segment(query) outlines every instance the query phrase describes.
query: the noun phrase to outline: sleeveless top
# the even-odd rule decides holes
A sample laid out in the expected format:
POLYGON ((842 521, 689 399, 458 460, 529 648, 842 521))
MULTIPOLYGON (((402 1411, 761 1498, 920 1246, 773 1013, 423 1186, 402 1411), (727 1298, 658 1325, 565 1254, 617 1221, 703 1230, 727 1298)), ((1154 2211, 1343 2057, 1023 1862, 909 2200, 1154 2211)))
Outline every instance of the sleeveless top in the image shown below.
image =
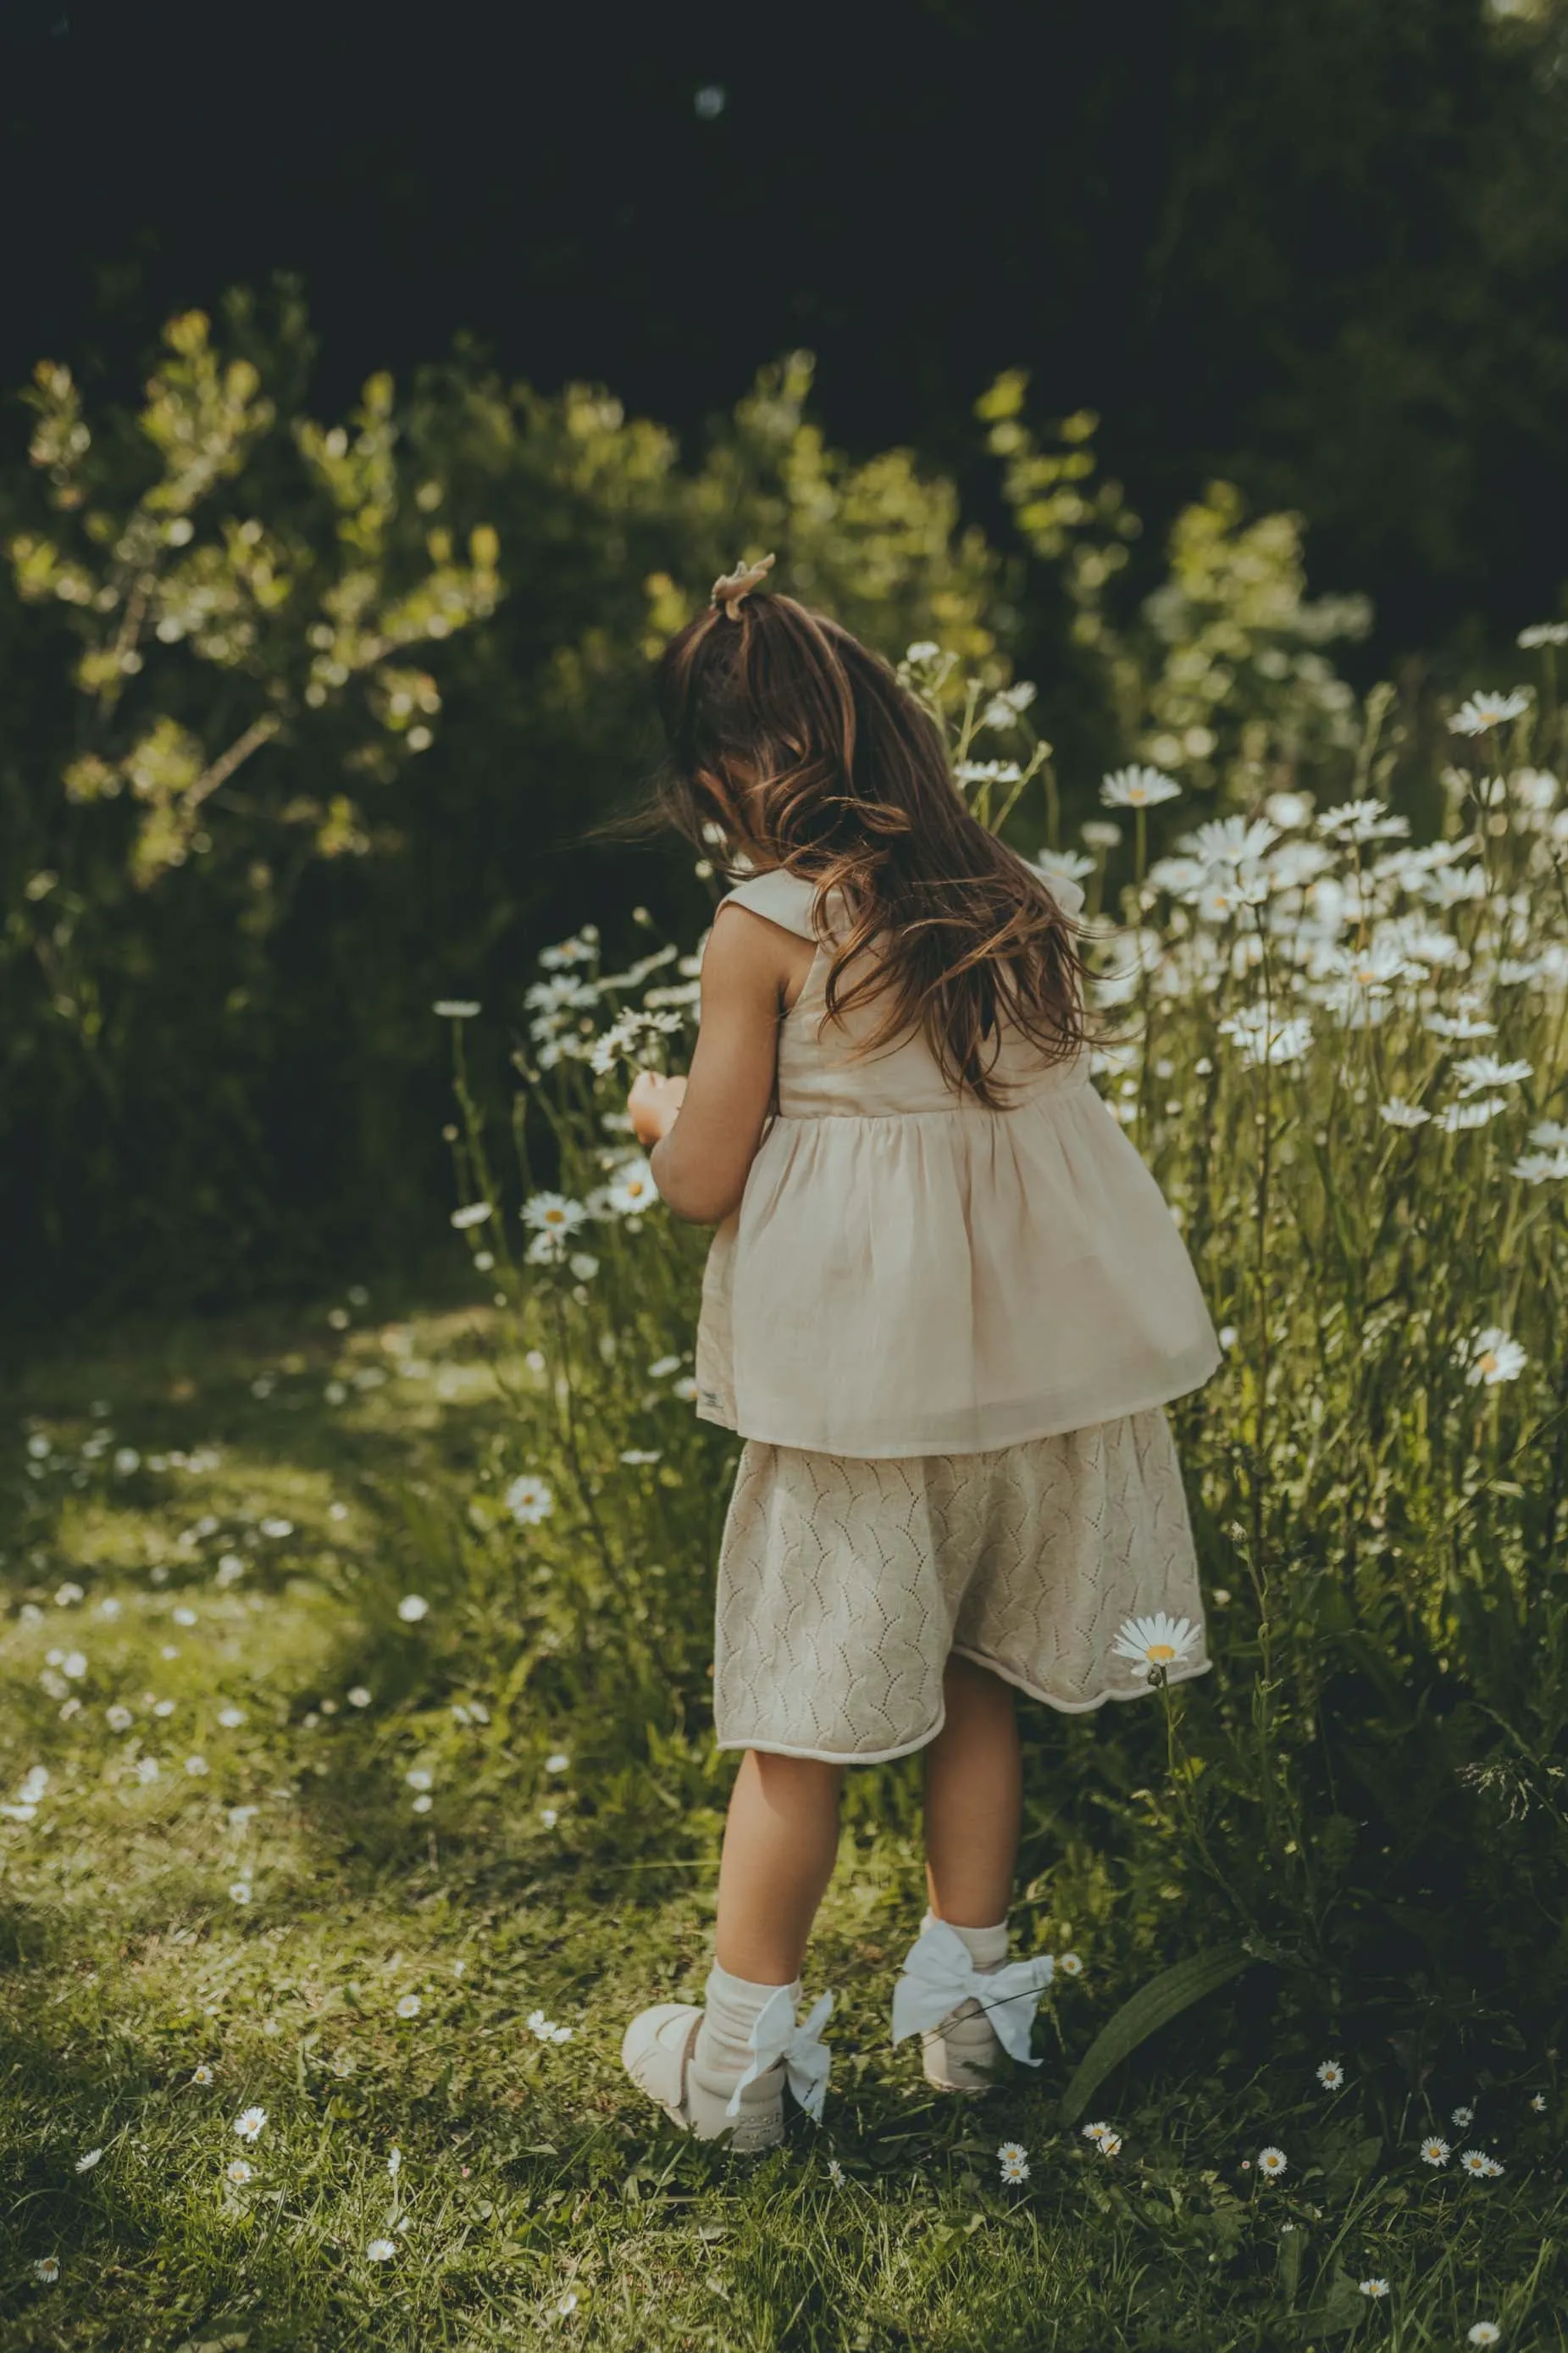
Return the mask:
MULTIPOLYGON (((1017 1032, 1005 1041, 995 1070, 1025 1080, 998 1112, 951 1089, 918 1026, 867 1060, 847 1059, 886 1015, 886 999, 822 1024, 829 950, 820 944, 800 996, 780 1021, 776 1100, 737 1209, 716 1229, 706 1263, 696 1351, 697 1414, 746 1437, 790 1448, 870 1459, 985 1451, 1136 1413, 1201 1387, 1217 1368, 1222 1354, 1187 1251, 1157 1182, 1089 1081, 1088 1052, 1052 1066, 1017 1032)), ((756 874, 725 895, 790 931, 813 939, 814 883, 777 868, 756 874)), ((1049 888, 1069 915, 1083 903, 1077 885, 1052 878, 1049 888)), ((839 933, 845 911, 831 896, 825 908, 830 934, 839 933)))

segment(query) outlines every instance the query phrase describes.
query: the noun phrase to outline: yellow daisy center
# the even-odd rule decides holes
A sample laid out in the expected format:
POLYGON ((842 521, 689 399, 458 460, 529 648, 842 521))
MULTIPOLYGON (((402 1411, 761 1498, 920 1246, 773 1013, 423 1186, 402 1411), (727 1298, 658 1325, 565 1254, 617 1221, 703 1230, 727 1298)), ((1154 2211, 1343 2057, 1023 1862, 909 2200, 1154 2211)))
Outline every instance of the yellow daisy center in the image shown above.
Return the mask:
POLYGON ((1152 1662, 1167 1662, 1174 1659, 1175 1653, 1173 1647, 1163 1643, 1152 1643, 1147 1647, 1146 1655, 1152 1662))
POLYGON ((1482 1353, 1477 1359, 1477 1367, 1484 1374, 1489 1374, 1497 1369, 1498 1358, 1495 1353, 1489 1350, 1482 1353))

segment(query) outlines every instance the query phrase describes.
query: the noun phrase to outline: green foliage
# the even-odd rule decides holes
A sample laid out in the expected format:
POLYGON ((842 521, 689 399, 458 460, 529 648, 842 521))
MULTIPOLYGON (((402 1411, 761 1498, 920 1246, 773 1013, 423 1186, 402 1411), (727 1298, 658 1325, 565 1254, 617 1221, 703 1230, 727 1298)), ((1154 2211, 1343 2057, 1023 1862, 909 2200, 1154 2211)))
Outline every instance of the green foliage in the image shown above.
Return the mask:
POLYGON ((1251 1964, 1255 1956, 1244 1947, 1229 1947, 1189 1956, 1140 1988, 1109 2020, 1079 2062, 1060 2099, 1059 2115, 1063 2126, 1075 2126, 1100 2085, 1143 2042, 1194 2003, 1217 1991, 1251 1964))
MULTIPOLYGON (((856 464, 829 448, 805 414, 812 363, 797 353, 767 371, 696 460, 598 387, 574 384, 554 398, 501 385, 465 353, 403 393, 378 374, 344 423, 321 425, 304 407, 311 350, 298 297, 285 282, 270 308, 234 296, 220 336, 200 313, 172 322, 137 413, 95 407, 65 365, 42 364, 32 388, 31 480, 0 496, 16 603, 0 606, 0 668, 17 689, 0 774, 0 965, 5 979, 3 1282, 19 1303, 143 1295, 205 1299, 319 1278, 347 1251, 363 1267, 411 1247, 439 1187, 435 996, 514 982, 584 825, 634 791, 652 761, 649 659, 741 546, 775 545, 797 591, 822 598, 876 642, 931 634, 967 659, 988 659, 994 557, 959 520, 953 489, 898 449, 856 464)), ((605 853, 572 881, 607 913, 680 886, 605 853)))

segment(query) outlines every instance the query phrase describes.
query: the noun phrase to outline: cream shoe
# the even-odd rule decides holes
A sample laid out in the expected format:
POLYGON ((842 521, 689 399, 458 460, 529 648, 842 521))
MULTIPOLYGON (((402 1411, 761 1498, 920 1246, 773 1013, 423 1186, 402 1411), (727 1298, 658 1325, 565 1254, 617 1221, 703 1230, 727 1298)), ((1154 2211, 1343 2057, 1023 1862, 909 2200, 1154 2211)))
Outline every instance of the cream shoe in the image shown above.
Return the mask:
POLYGON ((631 2021, 622 2042, 622 2061, 636 2084, 660 2105, 675 2124, 702 2141, 729 2137, 731 2149, 739 2154, 756 2153, 777 2145, 784 2135, 783 2099, 785 2070, 782 2058, 740 2094, 738 2115, 729 2113, 734 2086, 705 2081, 695 2065, 695 2044, 704 2013, 699 2006, 666 2003, 647 2010, 631 2021))
POLYGON ((831 2059, 820 2035, 834 2005, 832 1994, 823 1995, 803 2024, 795 2024, 793 1989, 780 1987, 762 2008, 751 2031, 752 2064, 737 2079, 714 2079, 697 2064, 694 2050, 705 2011, 698 2005, 658 2004, 636 2017, 623 2038, 622 2061, 632 2079, 679 2127, 706 2141, 729 2137, 731 2149, 741 2154, 756 2153, 779 2144, 784 2135, 784 2094, 786 2084, 797 2103, 815 2122, 820 2122, 831 2059))
POLYGON ((1032 2028, 1040 1993, 1054 1975, 1054 1959, 1045 1955, 982 1970, 975 1966, 960 1935, 945 1922, 932 1921, 908 1952, 893 1997, 892 2040, 896 2043, 917 2032, 921 2034, 925 2077, 935 2088, 972 2095, 991 2088, 1002 2050, 1025 2065, 1037 2064, 1029 2048, 1032 2028))

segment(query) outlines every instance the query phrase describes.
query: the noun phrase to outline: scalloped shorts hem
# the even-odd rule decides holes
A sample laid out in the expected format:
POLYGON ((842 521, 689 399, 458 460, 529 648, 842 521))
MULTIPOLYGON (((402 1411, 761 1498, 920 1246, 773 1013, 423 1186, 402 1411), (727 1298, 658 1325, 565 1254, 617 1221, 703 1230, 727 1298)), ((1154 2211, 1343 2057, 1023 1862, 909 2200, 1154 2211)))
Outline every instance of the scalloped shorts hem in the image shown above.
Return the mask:
MULTIPOLYGON (((837 1765, 875 1765, 900 1760, 930 1746, 945 1727, 945 1709, 933 1726, 917 1736, 880 1750, 833 1749, 793 1745, 762 1736, 752 1738, 741 1735, 716 1736, 714 1746, 720 1751, 749 1751, 837 1765)), ((973 1650, 955 1645, 952 1655, 972 1661, 1026 1696, 1059 1713, 1074 1715, 1094 1714, 1110 1702, 1131 1702, 1152 1695, 1157 1687, 1150 1683, 1127 1688, 1107 1688, 1090 1699, 1068 1700, 1049 1693, 996 1660, 973 1650)), ((1167 1683, 1171 1688, 1210 1672, 1213 1662, 1206 1657, 1168 1673, 1167 1683)))

